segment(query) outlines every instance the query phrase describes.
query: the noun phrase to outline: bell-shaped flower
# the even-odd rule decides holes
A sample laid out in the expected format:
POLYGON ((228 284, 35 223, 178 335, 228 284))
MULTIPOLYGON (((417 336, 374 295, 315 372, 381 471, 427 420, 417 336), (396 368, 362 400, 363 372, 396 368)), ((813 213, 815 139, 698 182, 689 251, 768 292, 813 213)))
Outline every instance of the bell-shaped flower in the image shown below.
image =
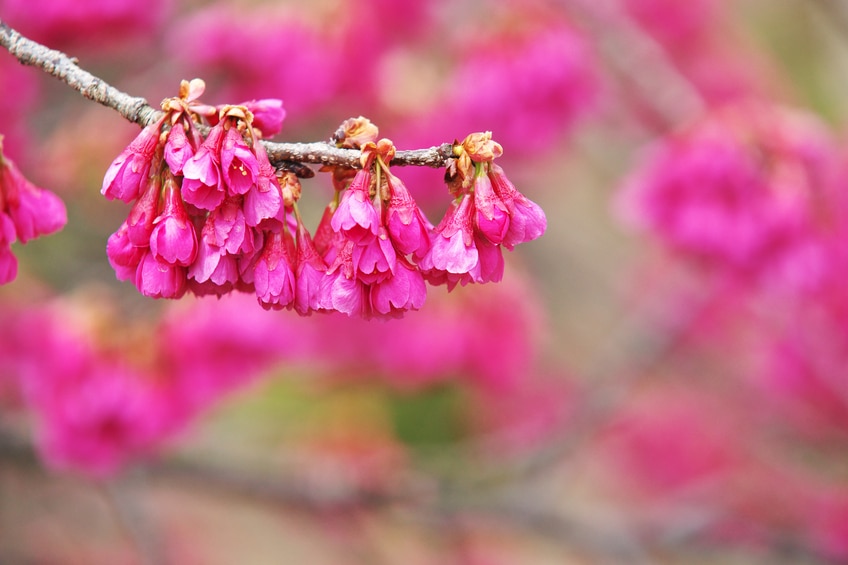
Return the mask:
POLYGON ((153 230, 155 219, 159 216, 160 179, 158 175, 149 177, 146 187, 131 209, 126 222, 128 227, 128 237, 133 245, 141 247, 148 247, 153 230))
POLYGON ((187 271, 185 267, 167 263, 157 258, 148 250, 144 255, 137 269, 135 280, 136 287, 143 295, 155 298, 181 298, 185 292, 186 288, 187 271))
POLYGON ((389 171, 384 169, 387 185, 389 187, 390 197, 387 209, 387 216, 386 227, 396 249, 404 256, 412 254, 415 258, 420 258, 429 250, 430 242, 430 233, 433 228, 432 224, 428 221, 403 182, 389 171))
POLYGON ((130 144, 113 162, 107 170, 102 185, 101 192, 107 199, 119 199, 128 203, 137 198, 145 187, 156 149, 159 142, 159 133, 165 118, 164 115, 159 121, 144 128, 130 144))
POLYGON ((446 214, 433 233, 430 250, 419 262, 419 266, 431 284, 448 284, 451 288, 458 282, 471 279, 471 273, 479 264, 479 254, 474 241, 471 212, 473 211, 471 194, 466 193, 458 202, 454 201, 446 214))
POLYGON ((295 295, 294 308, 300 315, 309 315, 313 311, 322 309, 322 281, 327 270, 327 266, 317 251, 310 235, 303 225, 299 223, 297 233, 297 250, 295 275, 295 295))
POLYGON ((51 192, 36 186, 26 179, 11 159, 0 156, 0 211, 5 210, 14 225, 17 238, 22 244, 40 236, 53 233, 61 229, 67 222, 67 215, 65 206, 61 199, 51 192))
POLYGON ((374 239, 367 243, 354 244, 352 248, 352 259, 356 278, 366 284, 376 283, 392 276, 396 268, 398 257, 385 227, 380 226, 378 236, 374 239))
POLYGON ((474 216, 474 230, 491 243, 496 245, 502 243, 510 226, 510 214, 507 206, 495 192, 490 177, 482 171, 484 167, 479 167, 479 172, 475 175, 473 189, 475 211, 474 216))
POLYGON ((0 210, 0 285, 8 283, 16 278, 18 267, 17 259, 11 250, 11 243, 15 241, 15 229, 12 220, 4 213, 0 210))
POLYGON ((536 239, 545 232, 547 225, 545 213, 536 203, 530 200, 517 190, 504 173, 502 168, 492 162, 489 166, 488 176, 491 180, 495 193, 508 208, 510 215, 509 228, 503 239, 503 245, 511 250, 518 244, 536 239))
POLYGON ((107 243, 107 256, 110 264, 115 271, 117 279, 123 281, 130 280, 134 280, 138 266, 147 251, 145 247, 135 246, 130 240, 128 230, 128 226, 125 220, 116 232, 109 237, 107 243))
POLYGON ((242 135, 236 127, 231 127, 226 130, 221 148, 220 157, 221 169, 224 181, 230 195, 247 193, 256 183, 259 170, 259 164, 256 157, 242 135))
POLYGON ((366 243, 377 236, 380 223, 380 217, 371 199, 370 188, 373 175, 370 169, 362 169, 357 172, 348 188, 343 195, 340 202, 331 219, 331 225, 334 231, 343 234, 352 241, 366 243))
POLYGON ((256 226, 263 220, 277 217, 283 207, 281 192, 281 188, 277 179, 274 167, 271 165, 264 147, 261 142, 255 141, 254 150, 258 168, 255 182, 244 195, 244 216, 248 226, 256 226))
POLYGON ((295 296, 295 277, 291 258, 285 240, 284 229, 267 233, 263 250, 253 269, 254 277, 253 282, 257 298, 264 309, 281 309, 291 305, 295 296))
POLYGON ((272 137, 281 131, 282 125, 286 116, 286 112, 283 106, 283 101, 278 99, 261 99, 242 103, 253 115, 252 125, 254 129, 260 130, 264 138, 272 137))
POLYGON ((370 306, 367 295, 367 285, 363 284, 355 275, 352 255, 355 244, 349 240, 345 240, 344 244, 338 249, 336 257, 332 265, 328 269, 322 281, 321 295, 322 299, 321 305, 323 309, 341 312, 349 316, 370 317, 370 306))
POLYGON ((423 306, 426 295, 426 287, 422 273, 404 259, 400 259, 398 263, 393 276, 370 286, 370 303, 373 312, 392 317, 400 317, 406 310, 417 310, 423 306))
POLYGON ((187 160, 183 168, 182 197, 185 202, 206 210, 212 210, 219 206, 224 199, 226 192, 222 182, 221 166, 219 154, 224 134, 223 127, 219 125, 211 129, 206 139, 191 158, 187 160))
POLYGON ((171 172, 175 175, 182 174, 183 168, 187 162, 195 153, 200 144, 193 126, 190 126, 190 130, 188 136, 182 121, 178 121, 172 127, 167 138, 164 149, 164 158, 168 165, 171 172))
POLYGON ((179 189, 173 176, 169 175, 165 183, 164 208, 161 214, 154 221, 154 226, 150 239, 150 249, 153 255, 159 259, 173 265, 187 266, 193 263, 197 255, 197 236, 194 225, 189 218, 182 200, 179 189))

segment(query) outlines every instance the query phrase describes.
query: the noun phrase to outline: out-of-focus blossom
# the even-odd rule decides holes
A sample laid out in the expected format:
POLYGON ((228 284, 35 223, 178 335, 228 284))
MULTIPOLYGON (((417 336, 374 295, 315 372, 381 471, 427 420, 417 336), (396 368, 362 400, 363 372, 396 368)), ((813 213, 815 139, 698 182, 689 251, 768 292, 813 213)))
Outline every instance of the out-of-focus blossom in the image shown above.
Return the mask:
POLYGON ((30 2, 23 0, 1 0, 0 7, 6 21, 29 37, 57 49, 91 49, 90 54, 98 54, 97 46, 102 49, 104 44, 126 42, 129 37, 141 37, 152 34, 163 22, 170 9, 172 0, 154 0, 143 5, 127 0, 110 0, 94 3, 80 3, 69 0, 37 0, 30 2))
POLYGON ((669 248, 715 269, 734 272, 757 280, 770 275, 774 284, 781 282, 814 289, 826 275, 824 262, 818 260, 816 248, 826 244, 845 229, 843 221, 847 203, 837 186, 839 156, 836 145, 823 126, 812 116, 795 111, 752 103, 723 109, 692 126, 660 141, 649 158, 632 173, 622 189, 618 203, 625 221, 651 233, 669 248))
POLYGON ((11 244, 17 240, 24 244, 31 240, 43 235, 49 235, 63 228, 67 220, 67 213, 63 202, 55 194, 42 188, 37 187, 25 178, 13 161, 3 155, 2 135, 0 138, 0 285, 13 281, 17 274, 17 261, 11 250, 11 244))

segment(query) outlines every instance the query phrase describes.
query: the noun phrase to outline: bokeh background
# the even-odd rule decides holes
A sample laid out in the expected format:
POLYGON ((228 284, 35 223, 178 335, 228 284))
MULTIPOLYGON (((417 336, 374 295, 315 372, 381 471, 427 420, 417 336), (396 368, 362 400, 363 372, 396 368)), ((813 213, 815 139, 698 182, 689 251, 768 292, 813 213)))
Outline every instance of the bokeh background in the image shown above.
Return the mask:
MULTIPOLYGON (((839 0, 604 0, 271 2, 0 0, 0 19, 28 37, 77 57, 81 66, 122 90, 155 103, 177 93, 180 80, 201 77, 208 83, 203 101, 216 104, 280 97, 288 113, 279 141, 327 140, 344 119, 364 114, 401 149, 430 147, 488 129, 505 149, 501 164, 518 188, 547 211, 547 234, 508 253, 503 283, 430 290, 423 310, 387 322, 264 311, 252 295, 156 302, 116 279, 105 254, 106 241, 127 215, 129 207, 99 195, 103 173, 139 129, 40 72, 0 53, 0 126, 4 151, 32 181, 59 194, 68 206, 69 223, 62 233, 13 247, 22 267, 16 281, 0 289, 0 562, 14 564, 437 563, 487 565, 522 563, 814 564, 848 562, 848 294, 845 289, 848 206, 844 136, 848 74, 848 7, 839 0)), ((435 224, 449 203, 440 170, 397 170, 435 224)), ((304 180, 303 215, 313 228, 333 191, 328 177, 304 180)))

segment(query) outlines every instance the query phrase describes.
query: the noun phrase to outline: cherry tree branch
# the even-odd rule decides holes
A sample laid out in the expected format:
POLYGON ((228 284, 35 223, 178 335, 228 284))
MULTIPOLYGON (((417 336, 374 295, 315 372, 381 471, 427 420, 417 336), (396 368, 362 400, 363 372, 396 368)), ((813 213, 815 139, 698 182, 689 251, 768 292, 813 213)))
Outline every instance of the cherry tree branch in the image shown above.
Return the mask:
MULTIPOLYGON (((0 44, 24 65, 33 66, 58 79, 87 98, 116 111, 124 118, 143 127, 152 123, 162 116, 162 112, 148 103, 146 99, 125 93, 80 67, 75 59, 62 52, 49 48, 23 36, 0 19, 0 44)), ((263 141, 270 160, 275 165, 286 161, 292 162, 327 165, 337 165, 359 168, 360 150, 340 148, 329 142, 291 143, 282 143, 263 141)), ((424 166, 436 168, 443 167, 452 156, 452 145, 447 143, 425 149, 397 151, 390 165, 399 166, 424 166)))

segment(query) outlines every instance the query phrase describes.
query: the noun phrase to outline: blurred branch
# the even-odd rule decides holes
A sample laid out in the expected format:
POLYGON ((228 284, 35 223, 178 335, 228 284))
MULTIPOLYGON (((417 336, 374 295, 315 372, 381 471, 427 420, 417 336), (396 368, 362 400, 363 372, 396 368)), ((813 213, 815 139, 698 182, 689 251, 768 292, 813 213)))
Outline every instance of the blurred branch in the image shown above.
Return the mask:
POLYGON ((833 27, 837 29, 844 40, 848 40, 848 4, 843 0, 813 0, 813 4, 820 10, 825 18, 833 27))
POLYGON ((588 28, 615 75, 626 81, 628 90, 633 89, 639 102, 644 104, 662 121, 665 128, 674 128, 704 112, 706 105, 700 94, 686 77, 681 74, 669 59, 663 48, 624 11, 619 0, 564 0, 567 9, 588 28))
POLYGON ((138 494, 135 490, 139 482, 135 476, 114 480, 104 484, 103 491, 120 524, 135 546, 139 557, 143 565, 163 565, 168 563, 161 535, 149 515, 142 506, 138 494))
MULTIPOLYGON (((36 67, 63 82, 87 98, 116 111, 124 118, 143 127, 152 123, 162 116, 162 112, 149 104, 144 98, 132 96, 112 86, 78 66, 77 60, 59 51, 51 49, 25 37, 0 20, 0 44, 23 64, 36 67)), ((284 161, 328 165, 338 165, 359 168, 360 150, 339 148, 328 142, 294 143, 278 143, 263 141, 272 164, 278 164, 284 161)), ((424 149, 397 151, 390 165, 401 166, 424 166, 436 168, 443 167, 452 155, 452 144, 445 144, 424 149)))

